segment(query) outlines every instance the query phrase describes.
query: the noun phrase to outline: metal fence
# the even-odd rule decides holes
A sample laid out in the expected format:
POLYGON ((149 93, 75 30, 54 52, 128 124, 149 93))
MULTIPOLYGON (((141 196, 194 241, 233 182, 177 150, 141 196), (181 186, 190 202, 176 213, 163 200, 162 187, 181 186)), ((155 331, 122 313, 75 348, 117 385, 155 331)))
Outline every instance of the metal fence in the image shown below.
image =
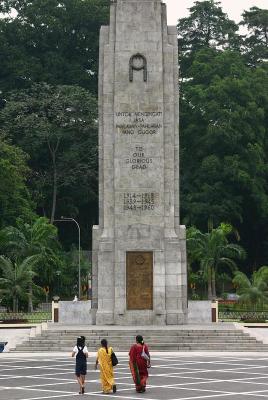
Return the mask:
POLYGON ((50 321, 52 320, 52 313, 48 311, 49 312, 40 311, 36 311, 32 313, 24 313, 22 312, 18 313, 8 312, 4 312, 0 313, 0 323, 4 324, 13 323, 38 323, 50 321))
POLYGON ((260 321, 263 322, 267 320, 268 320, 268 311, 266 310, 260 310, 256 311, 241 309, 229 310, 231 309, 220 309, 218 315, 219 320, 228 321, 246 321, 251 322, 249 321, 256 322, 260 321))

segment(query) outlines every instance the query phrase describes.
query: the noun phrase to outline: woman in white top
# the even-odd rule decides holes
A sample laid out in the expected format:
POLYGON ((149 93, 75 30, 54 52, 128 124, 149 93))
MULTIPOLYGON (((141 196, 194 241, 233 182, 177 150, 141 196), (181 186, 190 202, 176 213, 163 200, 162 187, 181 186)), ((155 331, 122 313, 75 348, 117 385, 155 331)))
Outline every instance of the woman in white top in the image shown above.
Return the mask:
POLYGON ((77 338, 77 345, 73 348, 72 357, 76 356, 76 360, 75 373, 78 383, 80 387, 79 394, 84 394, 85 392, 85 377, 87 373, 87 366, 88 350, 86 345, 85 344, 85 338, 86 337, 82 336, 77 338))

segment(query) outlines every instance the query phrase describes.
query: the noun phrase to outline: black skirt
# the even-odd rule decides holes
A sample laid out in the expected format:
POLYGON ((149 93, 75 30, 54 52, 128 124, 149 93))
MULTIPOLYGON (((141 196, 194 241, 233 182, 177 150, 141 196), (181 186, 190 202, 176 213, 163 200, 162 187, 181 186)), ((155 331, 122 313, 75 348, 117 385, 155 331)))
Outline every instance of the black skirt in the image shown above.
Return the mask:
POLYGON ((82 375, 86 375, 87 373, 87 365, 86 363, 81 361, 82 360, 77 360, 75 370, 75 374, 78 376, 82 375))

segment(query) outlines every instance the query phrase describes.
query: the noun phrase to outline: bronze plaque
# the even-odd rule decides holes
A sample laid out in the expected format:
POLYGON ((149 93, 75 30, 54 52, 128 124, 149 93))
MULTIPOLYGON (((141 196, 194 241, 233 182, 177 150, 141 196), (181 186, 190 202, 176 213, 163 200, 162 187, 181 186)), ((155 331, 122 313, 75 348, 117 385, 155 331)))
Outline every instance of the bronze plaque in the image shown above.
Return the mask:
POLYGON ((126 287, 127 309, 130 310, 153 310, 153 252, 126 252, 126 287))

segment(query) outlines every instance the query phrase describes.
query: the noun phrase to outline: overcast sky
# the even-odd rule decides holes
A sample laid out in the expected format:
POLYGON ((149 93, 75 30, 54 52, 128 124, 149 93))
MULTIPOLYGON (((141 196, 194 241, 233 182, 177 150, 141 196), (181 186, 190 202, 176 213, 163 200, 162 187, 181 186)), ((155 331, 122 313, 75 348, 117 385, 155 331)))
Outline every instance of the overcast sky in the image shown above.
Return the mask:
MULTIPOLYGON (((224 12, 228 14, 229 18, 234 20, 239 23, 241 19, 240 17, 244 10, 248 10, 251 7, 255 6, 266 9, 268 8, 268 0, 221 0, 222 7, 224 12)), ((167 4, 168 22, 169 25, 176 25, 178 18, 182 18, 188 16, 189 13, 187 9, 194 5, 194 0, 162 0, 167 4)))

